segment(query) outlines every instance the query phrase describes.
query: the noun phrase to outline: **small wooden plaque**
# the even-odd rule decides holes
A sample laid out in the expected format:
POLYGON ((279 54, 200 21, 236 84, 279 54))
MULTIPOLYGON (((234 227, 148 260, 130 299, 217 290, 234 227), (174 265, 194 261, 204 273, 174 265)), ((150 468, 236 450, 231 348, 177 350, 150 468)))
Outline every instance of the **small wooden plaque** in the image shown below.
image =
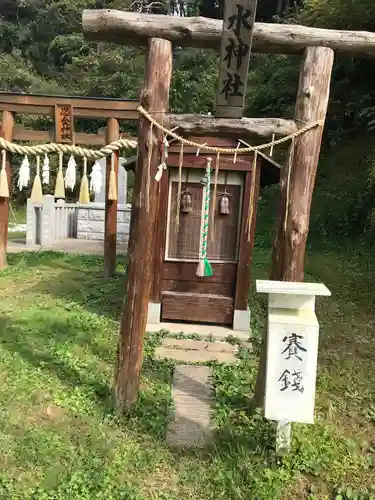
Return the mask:
POLYGON ((63 105, 55 104, 55 138, 56 142, 61 143, 73 143, 74 132, 73 109, 71 105, 63 105))

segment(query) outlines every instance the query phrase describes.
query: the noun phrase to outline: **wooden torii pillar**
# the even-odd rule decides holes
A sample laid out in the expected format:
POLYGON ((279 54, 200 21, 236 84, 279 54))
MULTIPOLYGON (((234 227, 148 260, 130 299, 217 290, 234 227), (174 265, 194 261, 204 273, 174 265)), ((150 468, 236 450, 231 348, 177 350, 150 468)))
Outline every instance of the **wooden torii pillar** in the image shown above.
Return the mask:
MULTIPOLYGON (((9 206, 9 199, 0 197, 0 271, 4 269, 7 264, 7 260, 6 256, 7 252, 8 230, 9 206)), ((1 126, 1 137, 8 141, 12 141, 14 121, 14 114, 8 111, 3 111, 1 126)), ((11 195, 12 163, 12 158, 10 153, 6 153, 6 168, 9 190, 11 195)))
MULTIPOLYGON (((116 269, 117 245, 117 216, 118 204, 117 200, 109 200, 108 194, 109 192, 109 185, 112 159, 110 155, 106 161, 106 176, 105 199, 104 250, 104 277, 106 278, 114 276, 116 269)), ((107 120, 106 133, 106 143, 108 144, 119 139, 119 121, 115 118, 110 118, 107 120)), ((118 189, 119 153, 118 151, 114 153, 114 168, 115 172, 117 189, 118 189)))
MULTIPOLYGON (((143 345, 147 319, 147 313, 152 281, 156 219, 159 190, 159 184, 155 181, 154 176, 161 159, 162 138, 146 118, 140 116, 138 128, 138 150, 131 216, 128 256, 128 269, 126 285, 126 295, 121 318, 114 386, 115 405, 125 411, 130 408, 137 398, 143 354, 143 345)), ((141 105, 151 113, 157 110, 159 119, 163 120, 163 112, 168 110, 169 92, 172 70, 172 43, 166 40, 151 37, 147 53, 145 81, 140 100, 141 105)))
MULTIPOLYGON (((323 47, 308 47, 305 51, 300 71, 295 112, 295 118, 302 128, 305 124, 321 121, 321 125, 306 132, 295 139, 294 152, 290 166, 286 165, 281 174, 280 187, 280 205, 278 215, 276 236, 273 243, 273 251, 270 275, 270 280, 298 282, 304 280, 304 270, 306 243, 308 234, 311 204, 320 152, 323 130, 329 98, 331 77, 334 58, 334 53, 332 49, 323 47)), ((260 357, 259 366, 252 407, 264 408, 266 360, 266 348, 267 338, 264 338, 260 357)))

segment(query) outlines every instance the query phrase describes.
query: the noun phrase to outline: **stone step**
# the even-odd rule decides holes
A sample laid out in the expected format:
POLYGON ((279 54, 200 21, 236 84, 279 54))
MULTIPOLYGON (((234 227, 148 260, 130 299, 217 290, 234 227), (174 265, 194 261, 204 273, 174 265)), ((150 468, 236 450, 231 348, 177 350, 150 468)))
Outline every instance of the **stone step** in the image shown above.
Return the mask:
POLYGON ((175 408, 173 418, 169 423, 167 429, 166 441, 169 446, 178 448, 187 447, 204 447, 212 438, 212 429, 210 424, 212 407, 214 402, 213 393, 210 381, 212 374, 211 368, 206 366, 200 366, 182 365, 176 367, 173 374, 172 393, 175 408))
POLYGON ((216 325, 198 324, 161 322, 156 324, 147 324, 146 330, 149 332, 159 332, 163 330, 175 334, 183 333, 184 335, 194 334, 198 335, 202 340, 211 337, 217 340, 223 340, 231 336, 244 341, 248 341, 250 336, 250 329, 248 332, 236 331, 230 328, 216 325))
POLYGON ((249 342, 245 342, 241 341, 238 346, 239 347, 243 348, 248 349, 251 351, 253 350, 253 347, 251 343, 249 342))
POLYGON ((174 338, 164 337, 161 341, 161 343, 164 347, 177 349, 188 350, 193 350, 214 352, 218 352, 235 353, 239 350, 237 345, 233 345, 227 342, 207 342, 199 340, 187 339, 178 339, 174 338))
POLYGON ((158 359, 171 359, 177 361, 182 361, 190 363, 216 361, 220 363, 233 363, 238 360, 233 352, 220 352, 209 350, 193 350, 167 347, 163 346, 158 346, 155 350, 155 357, 158 359))

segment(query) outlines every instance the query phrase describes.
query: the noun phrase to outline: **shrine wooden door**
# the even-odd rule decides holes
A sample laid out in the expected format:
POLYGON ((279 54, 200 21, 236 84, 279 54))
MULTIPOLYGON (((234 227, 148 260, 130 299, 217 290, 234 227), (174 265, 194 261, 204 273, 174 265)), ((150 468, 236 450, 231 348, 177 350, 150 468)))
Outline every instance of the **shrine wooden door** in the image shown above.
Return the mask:
MULTIPOLYGON (((239 235, 241 226, 244 179, 244 172, 220 172, 217 187, 217 194, 213 225, 210 217, 208 241, 208 257, 213 269, 213 277, 197 277, 196 272, 200 254, 200 244, 203 221, 202 215, 204 190, 201 180, 205 171, 197 169, 182 170, 182 191, 188 192, 191 199, 190 211, 185 212, 180 210, 177 218, 178 172, 174 169, 170 169, 169 181, 165 251, 162 276, 161 319, 166 320, 213 323, 227 325, 232 324, 233 320, 239 246, 239 235), (229 213, 221 214, 220 201, 225 192, 229 203, 229 213)), ((211 188, 211 204, 213 199, 213 182, 211 188)))

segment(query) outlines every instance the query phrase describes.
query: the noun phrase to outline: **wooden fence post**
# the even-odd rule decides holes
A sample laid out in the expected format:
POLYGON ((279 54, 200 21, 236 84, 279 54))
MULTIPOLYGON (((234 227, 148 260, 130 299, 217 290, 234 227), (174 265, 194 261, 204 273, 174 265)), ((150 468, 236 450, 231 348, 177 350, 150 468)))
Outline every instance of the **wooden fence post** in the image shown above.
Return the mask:
MULTIPOLYGON (((6 257, 8 237, 8 228, 9 206, 9 199, 0 197, 0 270, 2 270, 6 267, 7 263, 6 257)), ((3 111, 1 127, 1 134, 4 139, 8 141, 12 140, 14 121, 14 117, 12 113, 8 111, 3 111)), ((10 153, 7 153, 6 158, 6 167, 9 189, 11 195, 12 166, 12 157, 10 153)))
MULTIPOLYGON (((159 186, 154 177, 161 159, 162 139, 161 135, 150 123, 147 119, 140 115, 138 127, 138 153, 133 194, 128 255, 129 261, 126 288, 126 296, 121 319, 114 384, 115 407, 128 410, 137 399, 140 373, 142 364, 143 344, 147 320, 147 312, 152 280, 155 248, 156 212, 159 195, 159 186)), ((157 113, 158 122, 163 122, 163 114, 167 111, 172 70, 172 42, 153 37, 149 42, 146 67, 145 82, 140 101, 142 106, 152 114, 157 113)))
MULTIPOLYGON (((117 218, 118 200, 108 200, 109 185, 112 159, 110 155, 106 161, 106 170, 105 223, 104 248, 104 278, 112 277, 115 273, 116 267, 117 226, 117 218)), ((113 118, 109 118, 107 121, 106 134, 106 143, 109 144, 119 138, 119 124, 117 119, 113 118)), ((118 151, 114 153, 114 165, 117 189, 118 191, 118 179, 119 157, 119 153, 118 151)))
MULTIPOLYGON (((270 280, 285 281, 304 281, 304 266, 306 243, 308 233, 311 204, 320 152, 324 124, 329 99, 330 83, 334 57, 333 49, 322 47, 308 47, 305 51, 304 58, 300 72, 295 113, 295 119, 300 127, 320 120, 322 124, 295 138, 293 158, 289 168, 288 164, 282 169, 280 184, 280 202, 276 235, 273 245, 273 250, 270 280)), ((265 390, 266 350, 266 337, 262 347, 256 384, 252 407, 263 407, 263 402, 265 390)))

